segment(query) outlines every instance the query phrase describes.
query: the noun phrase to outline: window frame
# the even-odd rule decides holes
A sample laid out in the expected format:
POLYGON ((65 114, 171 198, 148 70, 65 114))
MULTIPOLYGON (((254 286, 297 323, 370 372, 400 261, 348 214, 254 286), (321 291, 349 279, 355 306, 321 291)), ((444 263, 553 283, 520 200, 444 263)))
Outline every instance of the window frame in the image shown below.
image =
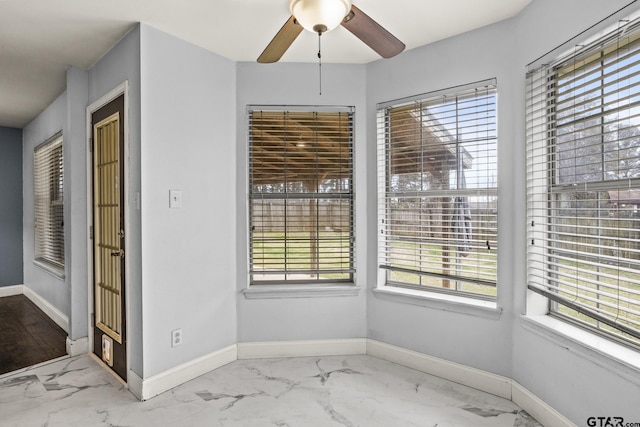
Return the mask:
MULTIPOLYGON (((501 311, 497 306, 497 288, 498 266, 497 252, 498 234, 498 171, 497 86, 495 78, 378 104, 378 151, 377 155, 378 167, 378 281, 377 294, 382 295, 393 295, 392 299, 398 299, 423 305, 452 307, 462 305, 482 315, 499 316, 501 311), (440 274, 427 271, 409 271, 410 274, 450 281, 454 286, 450 288, 398 282, 390 279, 390 271, 402 271, 401 268, 390 266, 390 240, 393 232, 388 230, 394 225, 389 224, 389 198, 394 192, 390 190, 391 184, 389 158, 390 133, 389 128, 389 111, 413 105, 428 105, 432 102, 437 104, 439 99, 453 99, 457 100, 480 99, 479 92, 484 91, 488 94, 487 98, 494 98, 485 112, 493 111, 494 116, 493 121, 487 120, 487 128, 493 129, 494 135, 485 139, 495 141, 490 150, 495 156, 495 185, 491 187, 477 188, 461 186, 459 169, 465 169, 466 165, 461 165, 461 160, 468 154, 463 147, 464 141, 462 127, 456 121, 455 130, 456 179, 456 188, 429 191, 429 187, 414 191, 415 195, 433 198, 439 196, 450 198, 452 202, 462 198, 477 196, 491 199, 495 204, 495 241, 493 245, 493 280, 472 279, 470 274, 461 276, 440 274), (495 289, 495 294, 491 295, 459 289, 459 282, 470 283, 495 289), (423 299, 425 295, 433 301, 427 302, 423 299)), ((458 255, 458 247, 464 244, 457 239, 451 244, 456 262, 466 255, 458 255)), ((469 113, 458 112, 456 105, 456 120, 469 113)), ((440 133, 446 133, 445 126, 437 124, 440 133)), ((465 217, 469 221, 472 214, 468 213, 465 217)), ((404 191, 405 197, 412 192, 404 191)), ((464 232, 471 235, 472 229, 464 232)), ((425 239, 418 237, 421 242, 425 239)), ((466 237, 471 241, 471 236, 466 237)))
POLYGON ((65 276, 65 245, 64 208, 64 147, 62 130, 34 148, 33 155, 34 203, 34 264, 62 280, 65 276))
MULTIPOLYGON (((355 269, 355 172, 354 164, 355 140, 355 107, 348 106, 266 105, 247 105, 247 141, 248 154, 247 169, 248 181, 247 190, 248 230, 247 243, 248 255, 247 259, 249 288, 245 292, 246 298, 269 298, 278 297, 354 295, 355 269), (257 112, 271 114, 312 115, 316 117, 325 113, 333 115, 346 115, 346 119, 337 119, 341 123, 346 120, 348 128, 341 131, 348 133, 348 177, 344 178, 349 182, 343 185, 349 189, 345 192, 340 190, 343 184, 336 184, 339 188, 334 191, 317 188, 313 191, 289 189, 289 185, 296 187, 294 180, 284 185, 282 192, 267 193, 254 190, 254 177, 252 120, 257 112), (260 274, 260 270, 254 269, 254 257, 257 252, 255 244, 254 203, 263 201, 282 203, 285 219, 288 214, 287 203, 294 201, 302 204, 303 200, 315 200, 316 216, 315 226, 316 232, 315 237, 317 254, 315 259, 316 269, 311 266, 300 274, 316 275, 315 278, 290 277, 298 274, 297 269, 287 270, 287 251, 284 252, 285 262, 284 270, 260 274), (348 238, 339 238, 338 246, 348 241, 348 269, 338 267, 335 271, 328 272, 321 268, 322 260, 322 231, 319 227, 322 221, 321 205, 333 201, 346 202, 348 207, 340 207, 340 221, 343 221, 342 212, 347 209, 349 229, 346 234, 348 238), (349 275, 341 278, 321 278, 321 274, 331 274, 349 275), (274 276, 275 280, 264 280, 269 274, 274 276), (263 280, 257 279, 256 276, 263 276, 263 280)), ((285 235, 292 232, 284 222, 285 235)), ((303 217, 288 216, 298 221, 303 217)), ((297 147, 305 147, 298 140, 297 147)), ((285 237, 282 242, 292 241, 285 237)), ((282 127, 284 134, 290 132, 282 127)), ((309 242, 315 239, 310 235, 309 242)), ((333 179, 339 183, 340 178, 333 179)), ((284 177, 289 172, 283 172, 284 177)))

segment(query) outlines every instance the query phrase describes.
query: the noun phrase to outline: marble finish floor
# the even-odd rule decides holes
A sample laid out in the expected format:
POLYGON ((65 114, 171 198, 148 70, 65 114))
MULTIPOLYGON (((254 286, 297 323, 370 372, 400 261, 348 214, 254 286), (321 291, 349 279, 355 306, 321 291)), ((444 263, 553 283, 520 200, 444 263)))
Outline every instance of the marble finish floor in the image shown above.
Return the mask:
POLYGON ((540 425, 513 402, 426 374, 369 356, 341 356, 248 360, 238 360, 186 383, 145 402, 140 402, 112 376, 87 355, 61 359, 39 366, 0 377, 0 426, 86 427, 91 426, 278 426, 283 427, 306 426, 386 426, 415 426, 440 427, 453 426, 534 427, 540 425))

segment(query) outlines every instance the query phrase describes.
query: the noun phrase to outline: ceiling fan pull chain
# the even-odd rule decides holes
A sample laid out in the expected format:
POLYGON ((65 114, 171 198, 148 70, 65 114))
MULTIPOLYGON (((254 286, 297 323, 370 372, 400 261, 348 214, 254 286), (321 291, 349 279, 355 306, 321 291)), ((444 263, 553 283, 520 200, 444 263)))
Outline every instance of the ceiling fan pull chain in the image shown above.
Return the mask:
POLYGON ((321 40, 322 32, 318 30, 318 52, 317 57, 318 55, 319 75, 319 95, 322 95, 322 70, 321 49, 321 40))

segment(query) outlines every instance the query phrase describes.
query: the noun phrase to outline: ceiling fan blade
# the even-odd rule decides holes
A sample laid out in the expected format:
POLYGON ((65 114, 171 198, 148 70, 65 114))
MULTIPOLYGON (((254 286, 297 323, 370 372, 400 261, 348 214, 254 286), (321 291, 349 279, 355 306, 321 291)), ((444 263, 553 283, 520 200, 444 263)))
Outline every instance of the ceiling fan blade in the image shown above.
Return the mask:
POLYGON ((258 56, 257 62, 262 63, 270 63, 277 62, 282 56, 304 28, 297 22, 293 16, 291 16, 282 27, 268 45, 259 57, 258 56))
POLYGON ((390 58, 402 52, 405 48, 405 44, 398 39, 374 20, 352 4, 350 13, 344 19, 341 25, 347 29, 353 34, 384 58, 390 58))

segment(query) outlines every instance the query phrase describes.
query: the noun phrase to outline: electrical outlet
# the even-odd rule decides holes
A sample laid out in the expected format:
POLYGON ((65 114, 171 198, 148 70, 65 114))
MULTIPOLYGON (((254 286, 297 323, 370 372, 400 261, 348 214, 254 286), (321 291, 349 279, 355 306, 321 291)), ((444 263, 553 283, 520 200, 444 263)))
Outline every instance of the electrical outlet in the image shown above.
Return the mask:
POLYGON ((182 329, 180 328, 181 329, 176 329, 171 331, 171 347, 175 347, 182 344, 183 335, 182 334, 182 329))

